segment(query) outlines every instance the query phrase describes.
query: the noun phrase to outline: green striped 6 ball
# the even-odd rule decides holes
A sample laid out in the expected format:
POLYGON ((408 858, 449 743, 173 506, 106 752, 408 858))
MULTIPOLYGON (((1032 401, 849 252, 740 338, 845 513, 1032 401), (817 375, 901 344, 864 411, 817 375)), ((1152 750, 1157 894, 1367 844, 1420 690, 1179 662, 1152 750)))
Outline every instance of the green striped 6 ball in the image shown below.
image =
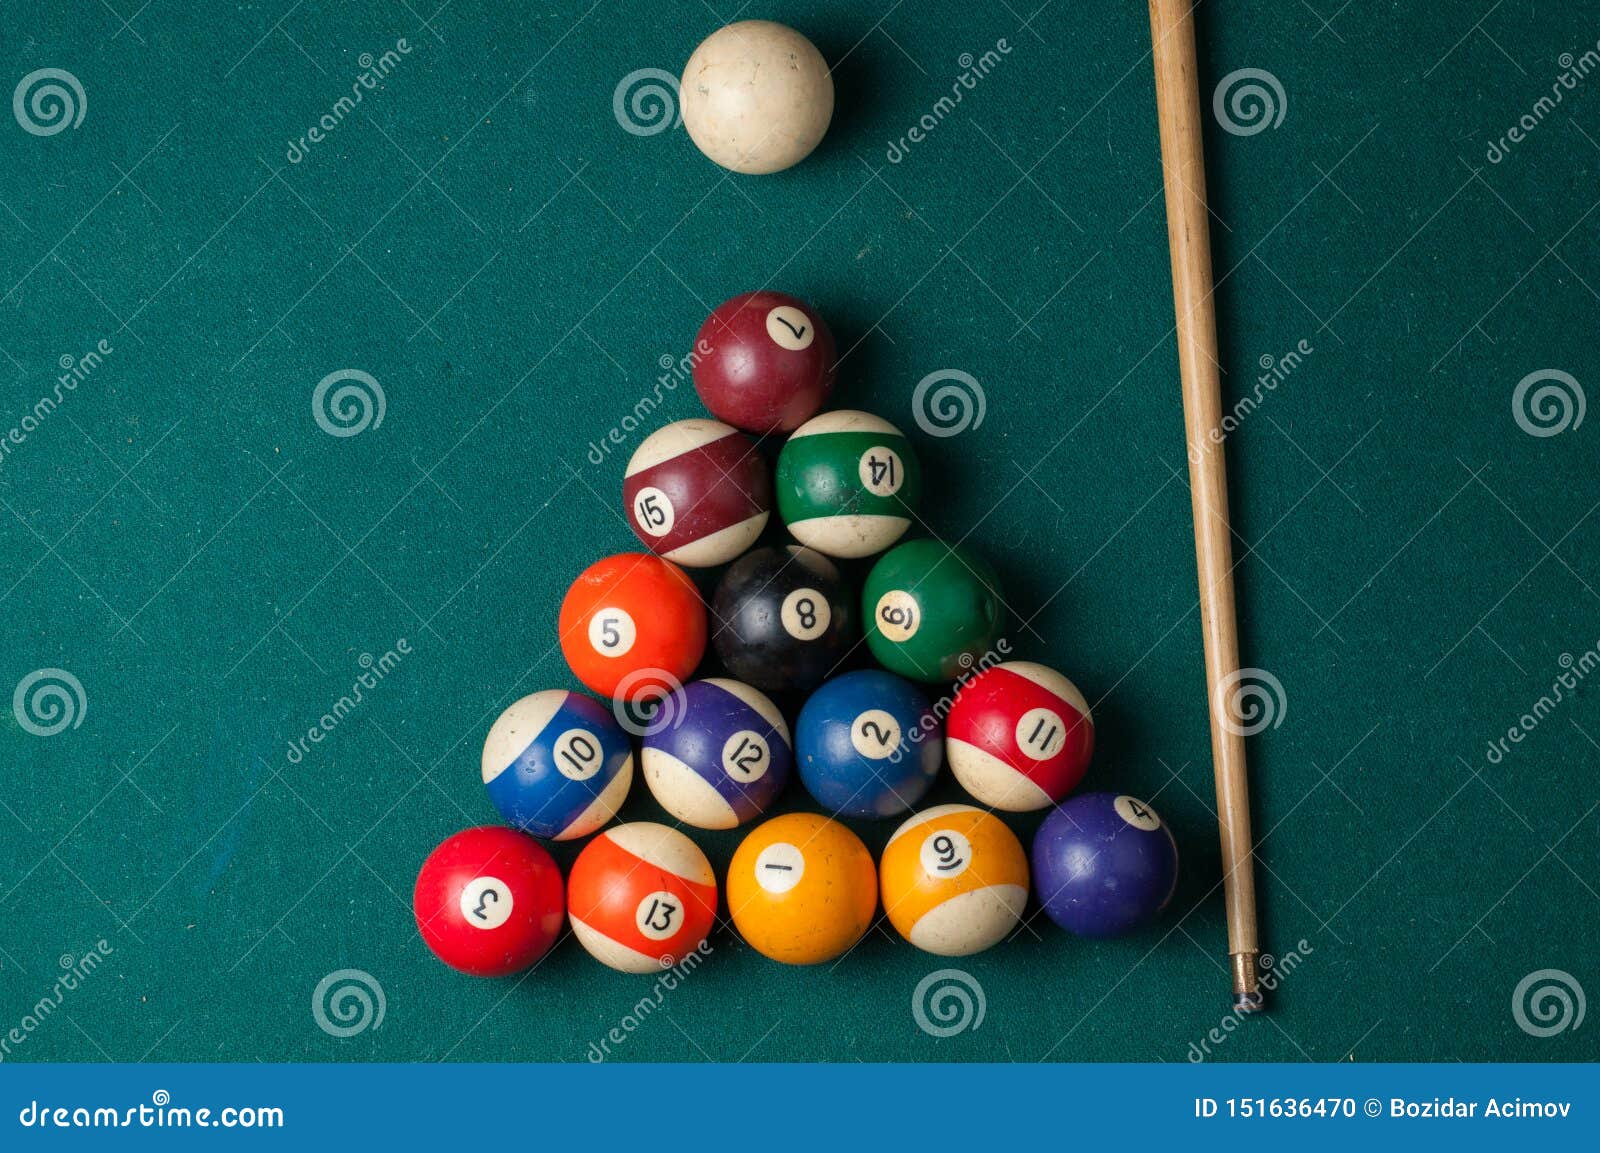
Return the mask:
POLYGON ((917 540, 898 545, 873 566, 863 589, 863 617, 869 649, 883 667, 907 677, 928 682, 951 680, 970 669, 981 656, 995 647, 1005 620, 996 573, 983 559, 968 551, 931 540, 917 540))
POLYGON ((797 429, 780 452, 776 474, 777 502, 781 517, 796 540, 817 551, 839 558, 859 558, 884 550, 901 537, 910 524, 921 493, 921 469, 908 440, 893 424, 871 414, 850 409, 820 414, 797 429))

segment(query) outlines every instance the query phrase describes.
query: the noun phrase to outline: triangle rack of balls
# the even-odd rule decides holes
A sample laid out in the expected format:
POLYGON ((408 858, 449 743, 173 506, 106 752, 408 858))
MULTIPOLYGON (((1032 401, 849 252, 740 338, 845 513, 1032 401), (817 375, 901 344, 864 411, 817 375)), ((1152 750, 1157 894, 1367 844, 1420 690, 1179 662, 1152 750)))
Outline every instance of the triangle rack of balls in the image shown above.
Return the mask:
POLYGON ((488 730, 480 762, 484 787, 506 824, 459 831, 427 856, 414 887, 414 910, 423 941, 443 962, 463 972, 492 978, 531 967, 570 931, 594 959, 620 972, 661 972, 704 950, 723 899, 736 934, 757 953, 788 965, 820 964, 847 954, 881 914, 914 947, 947 957, 974 954, 1013 936, 1033 896, 1048 918, 1081 937, 1117 936, 1147 925, 1169 902, 1177 881, 1178 853, 1170 830, 1146 803, 1117 793, 1073 793, 1091 762, 1095 730, 1088 701, 1068 678, 1044 664, 1011 658, 996 571, 971 549, 939 540, 918 514, 923 475, 912 440, 879 414, 829 408, 838 351, 826 321, 806 301, 766 289, 733 297, 710 313, 685 360, 708 416, 665 424, 635 446, 622 478, 622 512, 644 548, 598 559, 573 578, 555 622, 566 664, 589 693, 549 688, 514 701, 488 730), (748 827, 721 883, 690 831, 748 827), (613 822, 639 775, 669 821, 613 822), (973 803, 921 807, 945 763, 973 803), (898 821, 877 862, 848 823, 898 821), (1002 815, 1049 810, 1028 852, 1002 815), (566 877, 541 842, 586 839, 566 877), (768 815, 797 779, 813 810, 768 815), (709 605, 685 569, 720 570, 709 605), (727 675, 696 678, 709 648, 727 675), (858 594, 844 571, 855 563, 867 570, 858 594), (793 728, 774 698, 795 703, 793 728))

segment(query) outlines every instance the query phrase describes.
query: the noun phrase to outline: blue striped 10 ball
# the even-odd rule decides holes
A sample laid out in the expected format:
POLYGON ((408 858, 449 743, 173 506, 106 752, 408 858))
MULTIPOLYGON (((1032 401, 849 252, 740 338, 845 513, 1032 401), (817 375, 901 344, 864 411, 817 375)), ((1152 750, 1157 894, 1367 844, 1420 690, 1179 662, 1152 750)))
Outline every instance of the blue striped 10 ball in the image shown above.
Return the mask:
POLYGON ((625 800, 633 776, 633 758, 629 740, 606 707, 591 698, 559 689, 524 696, 505 710, 489 731, 482 753, 482 776, 492 802, 510 825, 536 836, 567 841, 584 836, 610 821, 625 800))

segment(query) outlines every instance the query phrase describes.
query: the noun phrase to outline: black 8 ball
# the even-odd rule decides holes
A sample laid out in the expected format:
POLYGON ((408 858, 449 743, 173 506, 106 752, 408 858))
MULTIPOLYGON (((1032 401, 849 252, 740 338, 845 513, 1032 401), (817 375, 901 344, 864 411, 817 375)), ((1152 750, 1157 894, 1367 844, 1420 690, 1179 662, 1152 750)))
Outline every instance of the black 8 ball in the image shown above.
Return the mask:
POLYGON ((848 653, 856 637, 854 600, 834 563, 817 551, 798 546, 756 548, 729 567, 719 582, 712 603, 714 649, 733 677, 767 691, 810 690, 827 678, 848 653))

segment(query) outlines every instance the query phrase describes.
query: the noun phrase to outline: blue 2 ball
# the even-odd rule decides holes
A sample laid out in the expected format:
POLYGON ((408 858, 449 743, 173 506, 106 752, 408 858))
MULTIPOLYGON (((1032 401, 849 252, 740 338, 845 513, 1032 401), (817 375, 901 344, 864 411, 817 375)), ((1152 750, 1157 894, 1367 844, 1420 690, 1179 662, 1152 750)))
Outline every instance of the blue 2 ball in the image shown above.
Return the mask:
POLYGON ((932 785, 942 759, 942 726, 922 691, 904 679, 876 669, 847 673, 824 683, 805 703, 797 722, 796 749, 799 773, 807 790, 827 811, 840 816, 870 818, 895 816, 913 809, 932 785))

